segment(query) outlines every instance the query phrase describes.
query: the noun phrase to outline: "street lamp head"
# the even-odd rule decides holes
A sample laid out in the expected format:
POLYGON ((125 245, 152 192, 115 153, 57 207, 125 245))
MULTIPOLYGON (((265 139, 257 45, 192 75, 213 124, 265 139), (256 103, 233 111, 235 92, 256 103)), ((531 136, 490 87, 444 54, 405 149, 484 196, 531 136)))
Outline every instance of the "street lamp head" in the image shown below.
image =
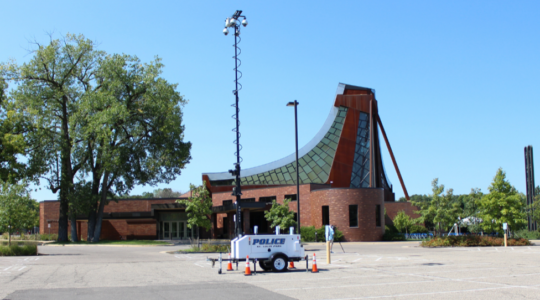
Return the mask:
POLYGON ((224 27, 223 32, 225 36, 228 35, 229 32, 227 28, 225 28, 224 27))
POLYGON ((299 104, 300 103, 295 100, 294 102, 288 102, 286 106, 293 107, 299 104))
POLYGON ((232 27, 236 25, 236 19, 232 18, 229 20, 229 27, 232 27))
POLYGON ((245 19, 240 23, 245 27, 248 25, 248 21, 245 19))

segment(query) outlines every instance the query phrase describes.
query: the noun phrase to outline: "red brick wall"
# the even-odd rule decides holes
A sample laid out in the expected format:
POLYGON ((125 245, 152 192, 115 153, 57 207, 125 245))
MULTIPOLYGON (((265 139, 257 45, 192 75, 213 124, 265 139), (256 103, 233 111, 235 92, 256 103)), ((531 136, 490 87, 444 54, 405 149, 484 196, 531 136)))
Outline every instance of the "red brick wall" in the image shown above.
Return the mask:
POLYGON ((311 196, 313 212, 311 223, 317 228, 322 226, 322 206, 329 206, 329 222, 343 232, 346 241, 376 241, 381 240, 384 233, 384 193, 383 189, 367 189, 339 188, 337 189, 326 189, 313 191, 311 196), (358 205, 358 227, 349 228, 349 205, 358 205), (381 227, 376 227, 376 205, 381 205, 381 227))
POLYGON ((385 202, 384 205, 387 215, 392 221, 399 211, 404 210, 406 214, 410 216, 412 218, 416 218, 420 217, 420 215, 413 212, 418 210, 418 208, 414 206, 409 202, 385 202))
MULTIPOLYGON (((100 239, 114 240, 123 239, 156 239, 156 220, 152 219, 144 220, 103 220, 100 239)), ((125 212, 147 212, 151 211, 151 204, 175 203, 176 199, 130 199, 128 200, 118 200, 118 202, 111 201, 104 209, 104 213, 125 212)), ((40 203, 40 233, 49 233, 48 224, 51 224, 50 233, 54 234, 58 233, 59 205, 59 201, 45 201, 40 203)), ((79 238, 87 240, 87 220, 77 221, 79 238)), ((72 229, 69 222, 68 233, 72 229)))
MULTIPOLYGON (((297 194, 297 189, 295 184, 290 186, 261 188, 246 190, 242 190, 242 198, 254 198, 257 203, 260 197, 276 196, 276 201, 282 205, 286 195, 297 194)), ((313 226, 311 221, 312 207, 310 200, 312 191, 323 188, 327 188, 331 185, 309 184, 300 185, 300 207, 301 213, 300 218, 301 218, 300 222, 302 226, 313 226)), ((228 192, 213 193, 212 196, 213 206, 222 206, 224 200, 233 200, 233 204, 235 200, 230 191, 228 192)), ((223 218, 227 216, 226 214, 218 214, 217 219, 217 223, 216 234, 226 236, 226 233, 223 233, 223 218)), ((297 212, 297 201, 291 201, 289 206, 292 211, 297 212)), ((233 224, 232 230, 234 230, 234 222, 233 224)), ((266 208, 269 209, 270 205, 266 208)))

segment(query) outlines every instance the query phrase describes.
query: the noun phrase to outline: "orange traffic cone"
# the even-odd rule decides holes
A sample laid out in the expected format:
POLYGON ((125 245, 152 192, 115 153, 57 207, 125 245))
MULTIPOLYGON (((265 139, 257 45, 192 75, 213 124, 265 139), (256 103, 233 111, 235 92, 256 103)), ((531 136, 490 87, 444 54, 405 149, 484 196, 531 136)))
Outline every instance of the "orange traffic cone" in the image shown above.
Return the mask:
POLYGON ((316 255, 314 252, 313 258, 312 269, 312 273, 318 273, 318 270, 316 260, 316 255))
POLYGON ((249 256, 247 256, 246 261, 245 275, 244 273, 245 276, 249 276, 253 275, 251 273, 249 262, 249 256))
POLYGON ((227 269, 227 271, 233 271, 232 263, 231 258, 231 253, 229 253, 228 258, 229 262, 228 260, 227 269))
POLYGON ((294 265, 294 262, 292 261, 290 261, 289 266, 288 268, 291 269, 296 269, 294 265))

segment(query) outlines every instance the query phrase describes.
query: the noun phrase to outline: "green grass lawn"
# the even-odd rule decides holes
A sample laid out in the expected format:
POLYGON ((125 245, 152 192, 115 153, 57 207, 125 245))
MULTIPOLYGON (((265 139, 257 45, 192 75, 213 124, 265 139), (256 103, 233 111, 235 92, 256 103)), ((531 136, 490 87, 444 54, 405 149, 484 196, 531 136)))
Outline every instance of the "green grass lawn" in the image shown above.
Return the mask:
POLYGON ((212 253, 216 253, 223 252, 221 253, 226 253, 230 252, 229 245, 215 245, 203 244, 200 248, 194 245, 189 248, 185 249, 178 250, 177 252, 199 252, 212 253))
POLYGON ((145 240, 134 240, 120 241, 122 240, 116 241, 103 240, 96 243, 89 242, 85 241, 75 242, 54 242, 49 244, 54 245, 62 245, 66 244, 83 245, 136 245, 140 246, 151 245, 170 245, 170 243, 168 242, 163 241, 145 240))

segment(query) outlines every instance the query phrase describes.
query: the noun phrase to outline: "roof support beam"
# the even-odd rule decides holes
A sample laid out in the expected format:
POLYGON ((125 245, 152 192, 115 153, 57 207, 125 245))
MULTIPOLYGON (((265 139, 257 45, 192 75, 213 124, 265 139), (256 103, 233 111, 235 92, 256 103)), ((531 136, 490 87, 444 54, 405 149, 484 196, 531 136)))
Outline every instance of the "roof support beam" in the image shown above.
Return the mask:
POLYGON ((405 186, 400 172, 396 161, 392 150, 387 137, 381 120, 379 116, 377 114, 377 120, 384 138, 386 144, 393 162, 396 171, 399 179, 407 201, 411 201, 407 191, 405 186))

